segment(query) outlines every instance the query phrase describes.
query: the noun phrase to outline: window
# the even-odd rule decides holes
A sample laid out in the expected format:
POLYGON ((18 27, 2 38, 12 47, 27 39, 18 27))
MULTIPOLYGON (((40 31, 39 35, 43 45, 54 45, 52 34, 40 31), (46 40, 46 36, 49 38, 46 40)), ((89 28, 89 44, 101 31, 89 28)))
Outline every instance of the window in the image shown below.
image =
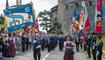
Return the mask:
POLYGON ((64 6, 67 8, 65 9, 68 9, 68 5, 64 6))
POLYGON ((78 3, 74 3, 76 4, 76 7, 78 7, 78 3))
POLYGON ((68 5, 70 3, 74 1, 75 0, 64 0, 64 5, 68 5))
POLYGON ((92 6, 92 1, 89 1, 89 5, 92 6))

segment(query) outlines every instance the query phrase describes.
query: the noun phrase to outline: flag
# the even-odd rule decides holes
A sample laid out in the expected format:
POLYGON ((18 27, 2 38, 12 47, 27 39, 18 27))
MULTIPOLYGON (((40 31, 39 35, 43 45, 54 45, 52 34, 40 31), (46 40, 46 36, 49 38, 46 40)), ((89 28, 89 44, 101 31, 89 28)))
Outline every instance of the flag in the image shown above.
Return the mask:
POLYGON ((84 16, 83 11, 84 13, 83 6, 83 2, 82 4, 80 16, 79 25, 80 30, 84 29, 83 28, 84 16))
MULTIPOLYGON (((102 16, 102 20, 105 20, 105 15, 103 3, 102 3, 101 10, 102 16)), ((100 1, 102 2, 102 0, 100 1)))
POLYGON ((70 22, 70 32, 73 32, 73 26, 72 28, 73 22, 71 17, 70 22))
POLYGON ((102 32, 102 13, 101 12, 102 0, 97 0, 97 4, 96 7, 97 5, 96 10, 96 26, 95 24, 96 32, 99 34, 103 33, 102 32))
POLYGON ((10 9, 9 8, 8 0, 6 0, 6 9, 10 9))
POLYGON ((87 31, 91 30, 91 26, 89 21, 89 17, 87 11, 86 4, 85 6, 85 1, 82 1, 82 5, 80 18, 80 29, 83 29, 83 32, 87 32, 87 31))
POLYGON ((30 29, 32 30, 30 30, 33 35, 34 31, 34 26, 30 26, 30 29))
POLYGON ((77 15, 75 10, 74 9, 73 16, 73 23, 72 27, 73 25, 73 29, 76 33, 76 31, 79 27, 79 22, 77 20, 77 15))
POLYGON ((25 28, 23 27, 34 25, 33 22, 34 24, 34 20, 33 16, 34 18, 33 13, 32 3, 27 3, 29 4, 19 5, 15 5, 10 7, 12 8, 3 10, 5 18, 6 18, 7 22, 8 32, 12 32, 20 29, 21 28, 25 28))
POLYGON ((39 33, 39 29, 38 18, 36 18, 35 23, 35 28, 39 33))

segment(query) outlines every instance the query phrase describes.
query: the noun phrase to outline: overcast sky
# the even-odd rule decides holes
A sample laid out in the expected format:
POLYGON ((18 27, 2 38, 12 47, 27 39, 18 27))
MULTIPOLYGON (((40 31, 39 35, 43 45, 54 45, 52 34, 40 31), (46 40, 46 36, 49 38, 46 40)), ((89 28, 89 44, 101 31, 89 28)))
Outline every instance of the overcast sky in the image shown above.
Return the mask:
MULTIPOLYGON (((54 6, 58 4, 58 1, 56 0, 22 0, 22 4, 26 4, 30 2, 31 1, 32 1, 34 5, 34 9, 36 10, 36 14, 37 14, 41 11, 45 10, 49 10, 54 6)), ((6 0, 0 0, 0 14, 3 13, 3 9, 5 9, 6 5, 6 0)), ((9 2, 9 6, 16 5, 16 0, 8 0, 9 2)))

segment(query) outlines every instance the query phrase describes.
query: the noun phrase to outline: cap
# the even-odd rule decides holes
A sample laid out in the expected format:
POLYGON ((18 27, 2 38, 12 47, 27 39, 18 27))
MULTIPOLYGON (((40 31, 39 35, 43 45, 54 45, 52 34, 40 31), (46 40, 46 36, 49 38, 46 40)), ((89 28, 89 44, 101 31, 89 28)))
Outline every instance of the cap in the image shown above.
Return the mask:
POLYGON ((97 37, 100 39, 103 37, 99 36, 97 37))
POLYGON ((94 35, 98 33, 92 32, 93 36, 94 35))

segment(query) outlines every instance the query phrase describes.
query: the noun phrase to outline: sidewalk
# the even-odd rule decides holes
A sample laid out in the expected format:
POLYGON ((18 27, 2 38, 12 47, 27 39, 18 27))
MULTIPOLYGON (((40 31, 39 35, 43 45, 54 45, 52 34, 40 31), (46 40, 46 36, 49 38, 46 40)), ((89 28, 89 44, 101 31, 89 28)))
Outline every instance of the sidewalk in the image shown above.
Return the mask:
MULTIPOLYGON (((56 49, 49 54, 44 57, 46 58, 42 60, 63 60, 64 52, 65 51, 61 52, 59 51, 58 46, 56 49)), ((78 52, 75 52, 74 59, 75 60, 90 60, 92 59, 88 59, 86 54, 82 51, 78 52)), ((74 49, 75 51, 75 48, 74 49)))
POLYGON ((86 54, 82 51, 78 52, 75 52, 74 59, 75 60, 91 60, 91 58, 88 58, 86 54))

